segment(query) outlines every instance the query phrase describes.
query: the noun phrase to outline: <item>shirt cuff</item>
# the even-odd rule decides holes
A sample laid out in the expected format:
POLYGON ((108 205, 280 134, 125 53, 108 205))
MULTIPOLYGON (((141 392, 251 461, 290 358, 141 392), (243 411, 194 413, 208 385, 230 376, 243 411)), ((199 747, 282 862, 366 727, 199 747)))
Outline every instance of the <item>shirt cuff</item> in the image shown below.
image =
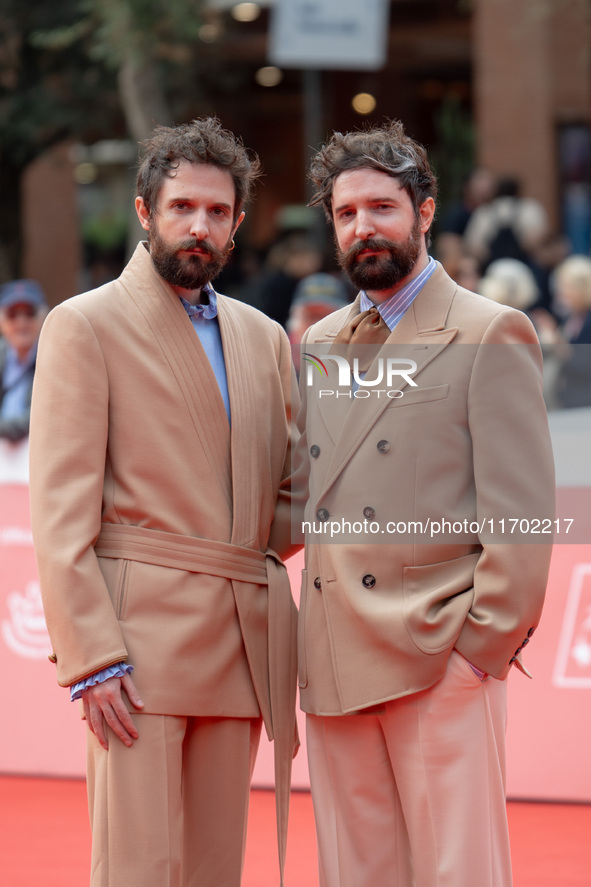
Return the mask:
POLYGON ((71 701, 75 701, 81 698, 82 692, 89 687, 105 681, 110 678, 115 677, 121 678, 133 671, 133 666, 123 662, 110 666, 74 684, 70 687, 71 695, 71 701))
POLYGON ((488 677, 488 674, 480 669, 476 666, 472 664, 469 660, 466 660, 475 674, 479 677, 481 681, 488 677))

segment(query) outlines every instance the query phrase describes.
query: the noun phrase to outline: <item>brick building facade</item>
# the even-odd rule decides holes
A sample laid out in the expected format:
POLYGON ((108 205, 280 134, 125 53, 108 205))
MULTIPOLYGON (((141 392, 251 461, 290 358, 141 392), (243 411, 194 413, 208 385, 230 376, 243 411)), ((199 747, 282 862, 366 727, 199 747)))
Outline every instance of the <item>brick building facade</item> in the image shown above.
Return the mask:
MULTIPOLYGON (((441 159, 442 199, 453 198, 457 174, 470 163, 483 164, 500 174, 511 174, 521 181, 524 193, 543 202, 555 232, 572 230, 576 249, 588 252, 591 193, 591 0, 391 0, 387 66, 378 71, 316 71, 321 122, 318 140, 333 129, 347 129, 393 117, 401 118, 412 135, 427 145, 434 158, 441 159), (361 91, 374 94, 376 109, 364 118, 351 107, 352 95, 361 91), (450 108, 457 110, 456 131, 444 115, 450 108), (475 138, 471 157, 468 152, 472 125, 475 138)), ((214 0, 222 26, 219 40, 201 47, 206 59, 225 60, 241 76, 208 84, 193 115, 215 114, 261 156, 266 174, 241 235, 260 250, 276 236, 282 208, 306 203, 305 158, 311 137, 307 121, 306 77, 299 70, 286 71, 279 85, 269 89, 256 83, 255 72, 267 63, 268 0, 258 20, 245 26, 230 21, 230 0, 214 0)), ((25 181, 25 274, 40 280, 53 304, 80 289, 80 252, 76 227, 76 198, 65 150, 39 160, 25 181), (37 206, 54 207, 51 224, 37 206)))

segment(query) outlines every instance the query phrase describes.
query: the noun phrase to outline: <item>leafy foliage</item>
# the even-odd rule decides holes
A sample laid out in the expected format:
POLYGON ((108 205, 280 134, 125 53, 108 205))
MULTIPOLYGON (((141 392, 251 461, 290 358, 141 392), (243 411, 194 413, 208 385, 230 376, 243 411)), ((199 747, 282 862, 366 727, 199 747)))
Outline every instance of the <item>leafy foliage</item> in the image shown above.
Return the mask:
POLYGON ((125 134, 125 124, 118 75, 124 65, 131 65, 142 71, 152 70, 151 82, 162 92, 162 101, 176 68, 191 64, 192 47, 198 36, 202 0, 62 0, 58 3, 24 3, 20 0, 0 0, 0 153, 16 164, 25 164, 50 145, 71 134, 83 139, 125 134))
POLYGON ((89 143, 106 138, 144 138, 153 122, 170 122, 179 107, 181 117, 187 112, 187 95, 195 103, 198 57, 193 48, 201 25, 200 10, 205 0, 28 0, 0 0, 0 280, 18 275, 20 248, 20 179, 26 166, 57 142, 70 138, 89 143))
POLYGON ((102 65, 88 61, 88 35, 79 27, 77 41, 70 39, 67 48, 40 45, 34 35, 54 27, 63 33, 73 30, 72 21, 79 5, 73 0, 60 0, 59 4, 43 6, 23 4, 17 0, 2 0, 0 7, 0 119, 0 159, 16 166, 24 166, 49 146, 75 133, 99 132, 115 125, 119 114, 115 76, 102 65))

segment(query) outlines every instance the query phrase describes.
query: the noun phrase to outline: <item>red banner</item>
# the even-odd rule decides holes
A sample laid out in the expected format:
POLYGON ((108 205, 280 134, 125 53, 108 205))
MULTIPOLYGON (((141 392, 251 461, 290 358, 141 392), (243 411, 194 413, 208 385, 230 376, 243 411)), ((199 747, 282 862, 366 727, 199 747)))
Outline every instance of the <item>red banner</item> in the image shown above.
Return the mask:
POLYGON ((0 707, 4 714, 3 727, 0 739, 0 771, 6 773, 82 776, 85 769, 85 735, 77 706, 68 701, 68 691, 58 687, 55 677, 55 668, 48 660, 51 647, 44 620, 30 526, 27 484, 0 484, 0 675, 0 707))
MULTIPOLYGON (((557 545, 553 556, 546 606, 540 627, 525 654, 525 661, 535 678, 531 681, 519 673, 511 673, 509 687, 508 767, 508 792, 510 797, 591 802, 591 769, 587 764, 591 716, 591 545, 557 545)), ((43 615, 30 528, 27 483, 0 483, 0 705, 5 717, 0 740, 0 772, 8 773, 83 776, 85 767, 85 725, 80 721, 78 706, 69 702, 68 691, 57 687, 54 666, 46 659, 51 650, 43 615)), ((263 736, 253 781, 259 787, 273 784, 272 745, 263 736)), ((300 712, 299 721, 303 747, 294 762, 294 787, 308 787, 304 719, 300 712)), ((297 602, 303 558, 300 553, 288 565, 297 602)))

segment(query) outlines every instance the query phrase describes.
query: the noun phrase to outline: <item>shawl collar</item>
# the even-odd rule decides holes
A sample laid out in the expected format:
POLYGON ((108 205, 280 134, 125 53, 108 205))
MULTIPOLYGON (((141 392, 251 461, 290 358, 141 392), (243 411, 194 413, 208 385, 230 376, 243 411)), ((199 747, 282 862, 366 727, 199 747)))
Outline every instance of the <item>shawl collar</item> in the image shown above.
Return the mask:
POLYGON ((232 508, 232 492, 230 442, 230 428, 217 381, 208 358, 176 293, 156 272, 145 244, 140 242, 120 278, 120 283, 146 321, 165 356, 187 407, 200 449, 228 504, 228 508, 232 508))
POLYGON ((260 474, 259 455, 253 443, 257 438, 257 416, 253 405, 257 402, 253 364, 257 357, 248 346, 247 332, 232 308, 231 300, 217 293, 218 313, 226 367, 232 419, 231 442, 231 461, 233 476, 233 518, 232 543, 244 546, 252 542, 255 538, 259 521, 259 498, 256 487, 260 474))

